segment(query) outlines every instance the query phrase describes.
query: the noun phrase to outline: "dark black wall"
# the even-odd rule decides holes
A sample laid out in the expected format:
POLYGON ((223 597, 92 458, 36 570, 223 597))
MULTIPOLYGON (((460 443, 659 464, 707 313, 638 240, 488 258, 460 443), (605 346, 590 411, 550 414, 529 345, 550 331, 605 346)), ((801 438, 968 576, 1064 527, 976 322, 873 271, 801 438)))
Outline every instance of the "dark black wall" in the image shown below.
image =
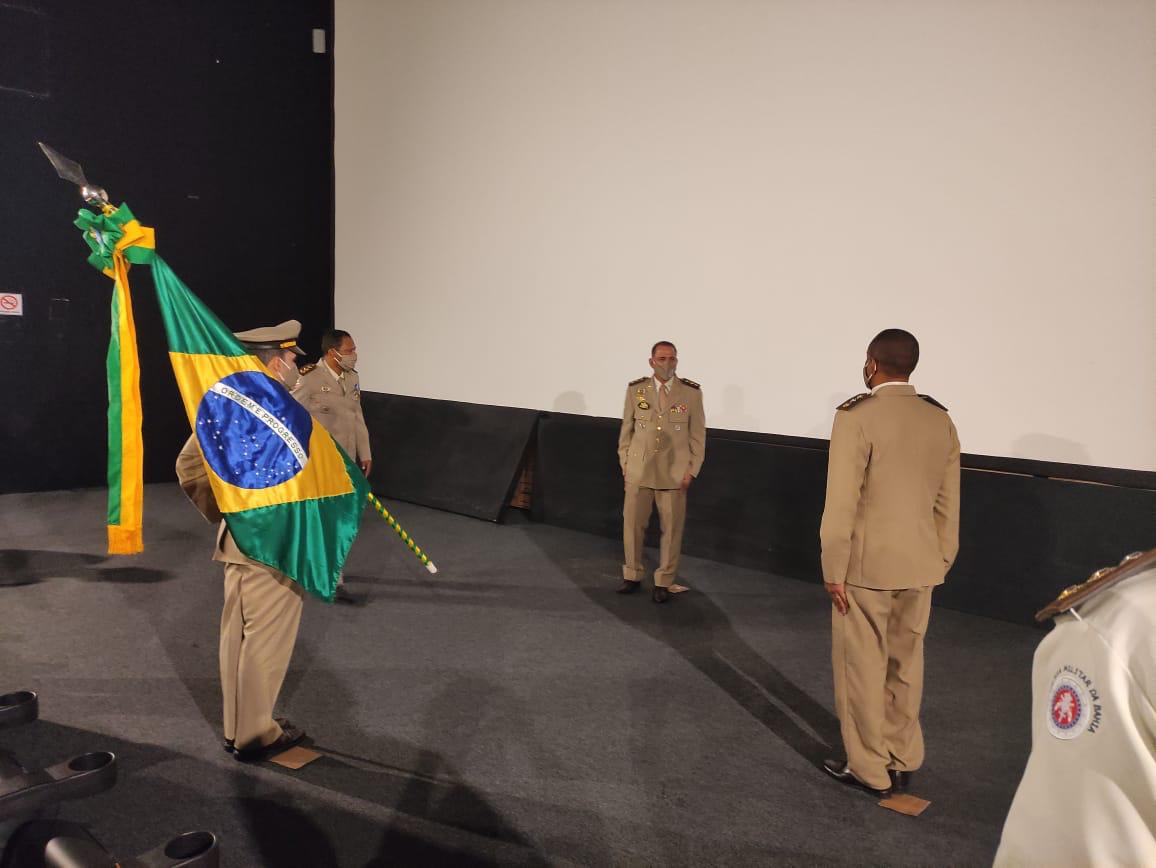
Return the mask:
MULTIPOLYGON (((621 537, 623 485, 617 458, 619 420, 368 393, 364 397, 375 457, 374 488, 383 496, 495 520, 500 517, 529 437, 533 445, 533 515, 536 520, 609 537, 621 537)), ((945 585, 936 591, 936 605, 1019 623, 1032 623, 1033 615, 1064 588, 1130 552, 1156 547, 1156 491, 1151 474, 1071 465, 1047 465, 1065 479, 1033 474, 1042 463, 963 455, 960 553, 945 585), (1122 484, 1072 480, 1107 476, 1122 484)), ((827 441, 708 429, 706 463, 690 492, 683 552, 817 583, 820 579, 819 530, 826 486, 827 441)), ((649 542, 657 543, 657 516, 653 518, 649 542)))
MULTIPOLYGON (((1099 567, 1116 563, 1125 553, 1156 547, 1156 490, 967 468, 970 463, 990 464, 992 460, 965 456, 962 483, 961 552, 945 586, 936 592, 936 604, 1024 624, 1066 585, 1079 581, 1099 567)), ((818 535, 826 482, 826 441, 795 441, 809 445, 785 445, 784 439, 713 430, 708 431, 706 463, 690 492, 683 552, 817 582, 820 576, 818 535)), ((534 487, 534 513, 541 521, 609 536, 621 535, 622 483, 616 452, 619 420, 550 413, 539 419, 534 487)), ((1064 474, 1096 476, 1102 469, 1067 467, 1064 474)), ((1128 482, 1146 482, 1149 474, 1124 474, 1128 482)), ((1003 459, 1005 468, 1016 467, 1014 459, 1003 459)))
POLYGON ((413 502, 490 521, 498 521, 508 501, 524 456, 534 434, 538 411, 365 392, 361 393, 374 462, 369 479, 375 491, 388 498, 413 502))
MULTIPOLYGON (((127 201, 144 224, 156 228, 158 253, 228 325, 238 330, 294 318, 305 323, 302 341, 312 353, 332 319, 333 251, 332 55, 311 53, 311 29, 326 28, 332 46, 332 0, 220 0, 89 3, 78 0, 20 0, 20 6, 40 14, 0 30, 0 56, 21 60, 0 64, 0 194, 6 214, 0 234, 0 290, 25 293, 25 318, 0 317, 0 351, 4 359, 4 410, 0 427, 0 492, 103 485, 106 462, 104 358, 108 342, 111 281, 86 265, 87 247, 71 223, 80 204, 76 189, 59 180, 35 144, 41 139, 83 165, 90 179, 106 188, 116 203, 127 201)), ((168 363, 150 276, 140 267, 131 277, 141 347, 147 479, 171 479, 174 457, 188 430, 168 363)))

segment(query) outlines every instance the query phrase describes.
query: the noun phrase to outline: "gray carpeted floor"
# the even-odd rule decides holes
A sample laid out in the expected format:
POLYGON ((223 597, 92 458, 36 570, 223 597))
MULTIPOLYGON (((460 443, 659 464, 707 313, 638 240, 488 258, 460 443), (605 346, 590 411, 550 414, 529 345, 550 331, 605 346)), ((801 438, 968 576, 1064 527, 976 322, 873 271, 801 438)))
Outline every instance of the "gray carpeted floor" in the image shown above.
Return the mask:
POLYGON ((120 857, 135 856, 180 831, 203 827, 221 836, 225 866, 520 864, 643 865, 989 864, 1029 746, 1030 664, 1041 631, 935 609, 929 635, 924 720, 929 757, 915 790, 933 804, 919 819, 899 816, 828 780, 815 765, 838 752, 829 660, 829 607, 819 586, 686 557, 682 573, 694 592, 658 607, 645 595, 616 596, 621 551, 613 541, 523 521, 501 526, 398 503, 396 517, 434 557, 442 572, 431 577, 371 511, 347 568, 348 582, 364 601, 355 607, 308 602, 281 706, 327 756, 298 772, 237 764, 220 749, 216 646, 222 573, 209 558, 213 533, 172 485, 147 488, 146 553, 132 558, 104 558, 103 491, 0 496, 0 692, 28 688, 41 693, 41 721, 0 733, 0 741, 29 765, 45 765, 87 750, 110 749, 120 756, 121 780, 106 794, 66 804, 60 816, 83 822, 120 857))

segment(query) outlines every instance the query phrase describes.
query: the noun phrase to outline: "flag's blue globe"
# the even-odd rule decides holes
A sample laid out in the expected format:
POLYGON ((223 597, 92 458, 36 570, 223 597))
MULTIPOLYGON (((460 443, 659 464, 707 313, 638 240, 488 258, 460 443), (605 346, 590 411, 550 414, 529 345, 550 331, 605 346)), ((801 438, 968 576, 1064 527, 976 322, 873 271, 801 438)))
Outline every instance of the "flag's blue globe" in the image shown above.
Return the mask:
POLYGON ((195 430, 203 453, 210 466, 224 481, 241 488, 263 489, 284 483, 299 473, 309 461, 309 440, 313 425, 312 417, 282 386, 266 374, 254 371, 243 371, 223 377, 206 392, 198 407, 195 430))

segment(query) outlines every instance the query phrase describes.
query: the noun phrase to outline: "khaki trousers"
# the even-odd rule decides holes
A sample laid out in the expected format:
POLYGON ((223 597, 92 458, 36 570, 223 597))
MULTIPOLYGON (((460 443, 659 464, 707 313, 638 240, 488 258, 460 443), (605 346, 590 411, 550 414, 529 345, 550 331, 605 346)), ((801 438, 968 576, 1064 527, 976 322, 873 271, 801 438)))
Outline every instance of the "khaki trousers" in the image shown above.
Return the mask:
POLYGON ((281 735, 282 729, 273 719, 273 710, 291 658, 302 610, 302 591, 295 583, 273 569, 251 563, 224 563, 224 604, 222 612, 219 652, 225 738, 234 739, 237 749, 255 749, 272 743, 281 735))
POLYGON ((627 483, 625 490, 623 539, 625 558, 622 575, 626 581, 641 581, 645 573, 642 561, 644 536, 654 504, 657 503, 661 526, 660 565, 653 576, 656 587, 668 587, 674 582, 679 562, 686 510, 686 491, 682 489, 653 489, 627 483))
POLYGON ((921 766, 924 758, 924 745, 919 717, 923 686, 924 661, 923 644, 929 618, 932 587, 897 590, 877 590, 845 585, 849 609, 845 616, 832 607, 833 633, 832 652, 836 708, 850 771, 861 781, 879 790, 890 786, 887 770, 913 771, 921 766))

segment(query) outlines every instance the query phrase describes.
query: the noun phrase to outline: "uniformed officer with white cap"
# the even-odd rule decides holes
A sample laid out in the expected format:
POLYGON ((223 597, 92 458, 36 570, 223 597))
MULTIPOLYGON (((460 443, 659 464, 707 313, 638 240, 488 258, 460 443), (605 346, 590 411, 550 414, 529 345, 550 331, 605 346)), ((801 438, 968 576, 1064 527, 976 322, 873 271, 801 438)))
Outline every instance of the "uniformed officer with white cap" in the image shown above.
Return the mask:
POLYGON ((1040 622, 1054 617, 1055 625, 1035 652, 1032 679, 1032 750, 1005 823, 995 866, 1156 866, 1156 549, 1127 556, 1118 566, 1097 571, 1085 583, 1071 587, 1035 616, 1040 622))
MULTIPOLYGON (((303 593, 301 587, 283 574, 244 555, 233 540, 214 497, 196 435, 189 437, 177 460, 176 470, 182 489, 206 519, 219 525, 213 559, 224 564, 224 600, 220 632, 219 657, 222 693, 225 749, 241 760, 254 760, 273 755, 299 742, 305 733, 283 718, 274 719, 273 710, 290 661, 300 621, 303 593)), ((302 324, 295 320, 234 334, 264 364, 269 374, 291 390, 297 386, 298 371, 295 358, 305 353, 296 345, 302 324)))

